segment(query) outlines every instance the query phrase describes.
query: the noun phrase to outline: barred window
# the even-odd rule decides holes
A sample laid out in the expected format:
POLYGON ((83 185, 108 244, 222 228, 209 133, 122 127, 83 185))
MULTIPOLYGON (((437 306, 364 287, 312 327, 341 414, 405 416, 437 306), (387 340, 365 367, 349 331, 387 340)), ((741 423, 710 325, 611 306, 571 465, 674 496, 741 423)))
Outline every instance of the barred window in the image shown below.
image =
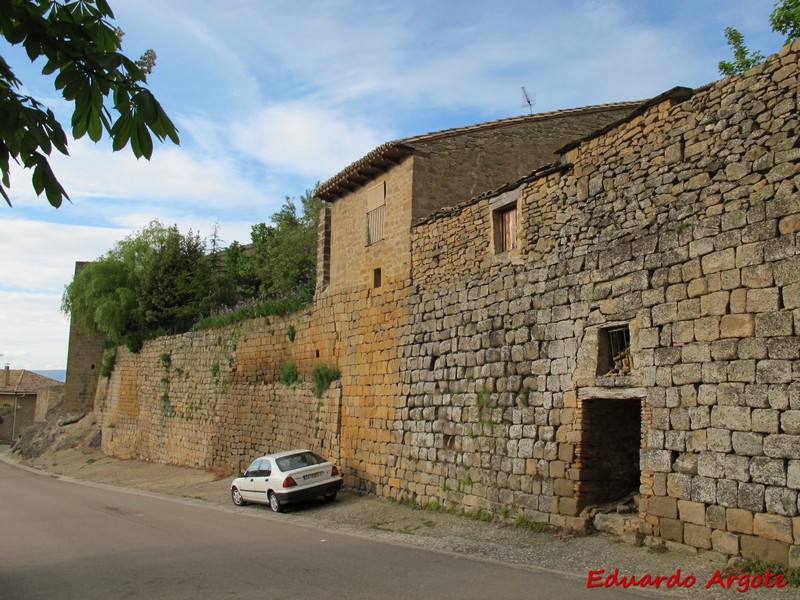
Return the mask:
POLYGON ((385 181, 368 190, 367 191, 366 238, 366 245, 371 245, 384 239, 385 192, 385 181))

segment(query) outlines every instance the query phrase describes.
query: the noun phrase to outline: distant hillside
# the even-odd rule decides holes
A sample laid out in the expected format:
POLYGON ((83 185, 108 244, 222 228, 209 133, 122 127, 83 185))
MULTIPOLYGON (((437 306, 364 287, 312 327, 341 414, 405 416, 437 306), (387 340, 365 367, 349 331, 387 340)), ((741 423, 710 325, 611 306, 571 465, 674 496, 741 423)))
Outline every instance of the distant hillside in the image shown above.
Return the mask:
POLYGON ((34 372, 44 376, 52 378, 65 383, 66 375, 66 370, 34 370, 34 372))

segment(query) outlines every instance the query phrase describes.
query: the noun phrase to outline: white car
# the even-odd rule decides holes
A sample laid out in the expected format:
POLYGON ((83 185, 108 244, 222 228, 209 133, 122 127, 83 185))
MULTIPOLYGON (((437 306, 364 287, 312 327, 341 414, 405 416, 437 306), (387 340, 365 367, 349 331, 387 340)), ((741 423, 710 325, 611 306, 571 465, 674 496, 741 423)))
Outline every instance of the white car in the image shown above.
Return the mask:
POLYGON ((232 502, 239 507, 251 503, 269 504, 273 511, 281 512, 286 505, 320 496, 330 501, 334 500, 343 483, 341 474, 335 465, 318 454, 306 449, 300 449, 266 455, 255 459, 243 474, 232 481, 231 488, 232 502))

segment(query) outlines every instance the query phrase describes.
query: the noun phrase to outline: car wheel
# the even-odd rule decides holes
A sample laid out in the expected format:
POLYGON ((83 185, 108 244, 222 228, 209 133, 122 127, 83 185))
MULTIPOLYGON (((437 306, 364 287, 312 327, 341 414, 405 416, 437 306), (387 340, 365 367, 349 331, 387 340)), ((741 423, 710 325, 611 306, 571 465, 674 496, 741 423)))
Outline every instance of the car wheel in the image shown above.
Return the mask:
POLYGON ((240 491, 234 486, 231 490, 231 495, 233 503, 237 506, 244 506, 247 504, 244 500, 242 496, 240 491))
POLYGON ((269 492, 268 496, 269 500, 269 504, 271 508, 274 512, 279 513, 283 511, 283 507, 280 501, 277 497, 273 492, 269 492))
POLYGON ((335 500, 337 496, 337 492, 333 491, 324 495, 325 500, 330 501, 331 501, 335 500))

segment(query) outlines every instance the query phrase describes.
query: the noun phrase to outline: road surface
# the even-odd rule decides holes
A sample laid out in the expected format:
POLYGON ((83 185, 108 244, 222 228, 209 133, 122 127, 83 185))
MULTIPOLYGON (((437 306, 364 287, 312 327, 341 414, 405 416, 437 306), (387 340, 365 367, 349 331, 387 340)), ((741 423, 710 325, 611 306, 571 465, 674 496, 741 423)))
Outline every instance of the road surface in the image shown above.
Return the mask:
POLYGON ((198 600, 227 598, 246 599, 321 598, 372 599, 480 599, 565 598, 576 599, 641 598, 643 594, 619 589, 587 589, 584 578, 515 567, 331 532, 292 522, 292 515, 279 515, 249 508, 222 508, 191 501, 68 481, 0 463, 0 596, 3 600, 70 599, 80 600, 133 598, 198 600))

